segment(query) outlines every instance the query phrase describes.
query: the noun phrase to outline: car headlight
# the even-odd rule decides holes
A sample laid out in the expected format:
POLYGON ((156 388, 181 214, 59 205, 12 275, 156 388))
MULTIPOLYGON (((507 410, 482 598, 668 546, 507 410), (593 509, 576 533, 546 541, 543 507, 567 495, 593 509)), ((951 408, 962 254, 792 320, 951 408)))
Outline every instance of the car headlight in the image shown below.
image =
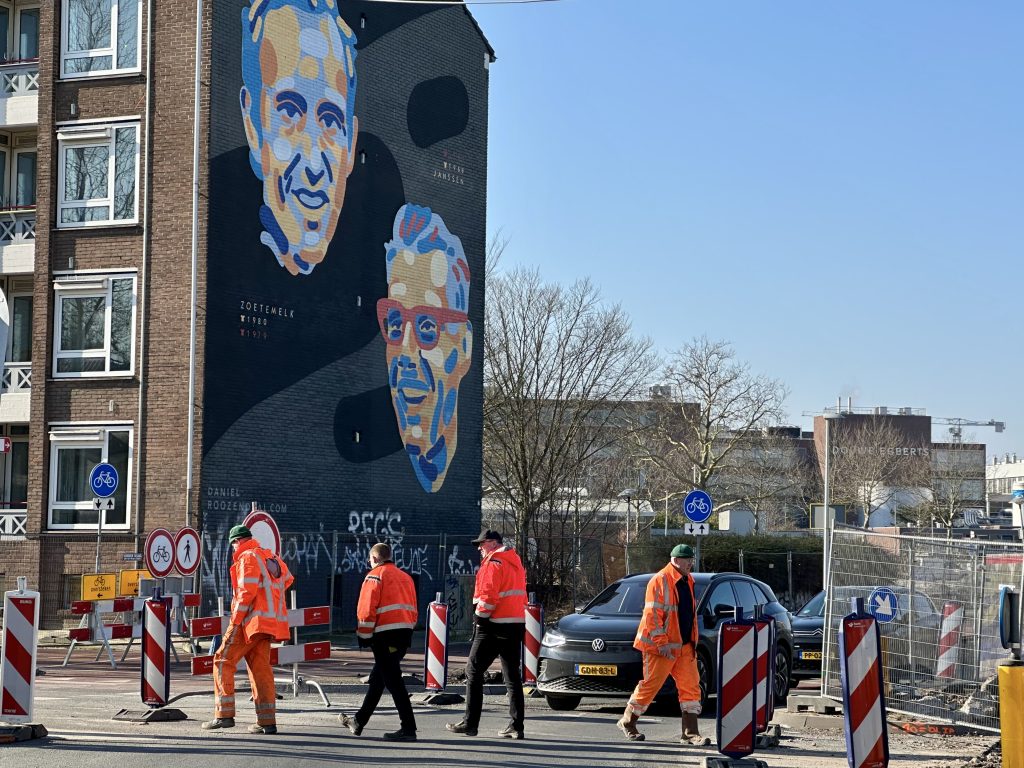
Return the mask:
POLYGON ((565 636, 556 630, 547 630, 544 634, 542 640, 542 644, 544 647, 553 648, 559 647, 565 644, 566 640, 565 636))

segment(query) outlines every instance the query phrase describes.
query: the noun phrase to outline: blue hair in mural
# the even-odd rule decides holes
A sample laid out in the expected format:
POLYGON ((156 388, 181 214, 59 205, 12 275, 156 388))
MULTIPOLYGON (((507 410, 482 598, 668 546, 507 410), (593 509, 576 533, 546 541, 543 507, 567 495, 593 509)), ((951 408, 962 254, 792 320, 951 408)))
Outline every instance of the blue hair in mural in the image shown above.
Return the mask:
POLYGON ((291 275, 309 274, 324 258, 336 230, 355 153, 359 122, 354 114, 356 88, 355 35, 338 13, 337 0, 256 0, 242 11, 242 77, 240 103, 253 172, 264 184, 264 200, 258 215, 263 229, 261 240, 291 275))
POLYGON ((472 361, 472 326, 467 315, 471 277, 461 241, 448 230, 441 216, 424 207, 406 203, 398 212, 393 225, 393 239, 385 245, 388 289, 388 296, 377 303, 378 320, 386 346, 389 385, 401 439, 418 480, 427 493, 438 491, 456 452, 458 388, 472 361))

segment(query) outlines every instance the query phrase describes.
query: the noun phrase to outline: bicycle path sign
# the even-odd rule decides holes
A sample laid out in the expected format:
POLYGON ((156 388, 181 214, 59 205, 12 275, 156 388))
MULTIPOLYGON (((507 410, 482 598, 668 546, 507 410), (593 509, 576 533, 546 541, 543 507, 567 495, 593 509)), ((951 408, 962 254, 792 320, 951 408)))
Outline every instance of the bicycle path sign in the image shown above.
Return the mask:
POLYGON ((175 545, 174 538, 170 532, 162 528, 157 528, 148 535, 144 548, 144 558, 146 567, 155 579, 164 578, 174 569, 175 561, 175 545))
POLYGON ((99 463, 93 467, 89 478, 90 486, 96 497, 105 498, 113 495, 118 486, 119 480, 118 474, 116 468, 112 465, 108 463, 99 463))
POLYGON ((699 490, 692 490, 685 498, 683 504, 683 511, 688 520, 694 523, 702 523, 708 520, 712 513, 713 509, 713 503, 711 498, 706 492, 699 490))

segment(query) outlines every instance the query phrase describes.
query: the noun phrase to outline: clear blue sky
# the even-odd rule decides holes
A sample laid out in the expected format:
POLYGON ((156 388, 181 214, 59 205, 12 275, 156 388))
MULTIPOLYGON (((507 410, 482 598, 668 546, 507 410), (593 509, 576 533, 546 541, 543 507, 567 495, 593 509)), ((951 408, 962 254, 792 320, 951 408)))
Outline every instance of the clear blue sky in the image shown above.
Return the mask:
POLYGON ((632 315, 635 329, 666 351, 699 334, 728 340, 753 367, 788 383, 790 422, 811 426, 802 416, 852 394, 855 405, 914 406, 932 415, 1008 422, 1004 435, 985 427, 964 430, 995 452, 1024 451, 1024 292, 1020 291, 1024 212, 1024 4, 1018 0, 861 0, 857 2, 785 1, 567 0, 548 4, 472 8, 499 55, 491 70, 488 228, 511 238, 502 266, 532 265, 553 281, 568 282, 586 274, 632 315))

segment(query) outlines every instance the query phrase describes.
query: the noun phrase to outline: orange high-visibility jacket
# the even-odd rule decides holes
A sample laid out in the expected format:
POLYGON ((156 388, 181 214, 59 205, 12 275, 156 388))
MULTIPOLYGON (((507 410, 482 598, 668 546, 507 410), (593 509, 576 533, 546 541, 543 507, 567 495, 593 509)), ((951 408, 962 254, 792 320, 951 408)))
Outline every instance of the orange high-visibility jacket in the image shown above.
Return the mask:
MULTIPOLYGON (((645 606, 633 646, 643 652, 658 652, 660 647, 665 646, 672 650, 672 655, 677 658, 682 650, 683 642, 679 625, 677 584, 684 576, 669 563, 650 580, 646 589, 645 606)), ((687 574, 688 587, 694 606, 694 617, 689 642, 696 645, 698 633, 693 577, 687 574)))
POLYGON ((505 546, 486 554, 483 558, 476 576, 474 599, 476 617, 489 619, 495 623, 525 623, 525 607, 527 603, 526 578, 524 568, 519 556, 511 547, 505 546))
POLYGON ((294 580, 283 560, 269 550, 261 548, 256 539, 247 539, 242 542, 234 553, 230 573, 233 594, 230 623, 243 627, 247 641, 257 634, 267 633, 277 640, 288 640, 289 634, 285 593, 294 580), (273 564, 268 568, 267 560, 274 560, 273 564))
POLYGON ((376 633, 400 629, 414 629, 418 614, 415 586, 411 577, 392 562, 387 561, 372 569, 366 576, 362 585, 357 606, 358 636, 365 640, 369 639, 376 633))

